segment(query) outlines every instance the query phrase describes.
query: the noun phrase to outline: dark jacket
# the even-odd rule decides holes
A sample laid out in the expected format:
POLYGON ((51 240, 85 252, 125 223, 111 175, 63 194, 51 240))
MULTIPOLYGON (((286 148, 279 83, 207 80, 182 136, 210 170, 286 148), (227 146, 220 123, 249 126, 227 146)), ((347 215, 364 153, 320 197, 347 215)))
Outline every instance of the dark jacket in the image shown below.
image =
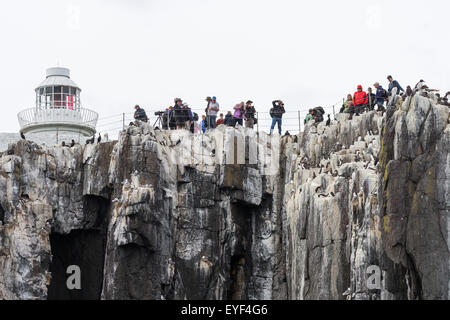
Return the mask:
POLYGON ((247 119, 254 119, 255 117, 256 110, 255 109, 253 106, 249 107, 246 106, 244 110, 244 118, 247 119))
POLYGON ((285 110, 283 106, 279 106, 278 103, 278 101, 273 101, 272 104, 273 104, 273 108, 270 110, 270 114, 272 118, 276 117, 278 118, 282 118, 282 117, 285 112, 285 110))
POLYGON ((227 114, 225 117, 224 124, 228 126, 233 126, 233 115, 231 114, 227 114))
POLYGON ((141 121, 146 122, 148 121, 148 118, 144 109, 140 108, 139 108, 135 111, 134 116, 134 118, 141 121))
POLYGON ((373 93, 367 93, 369 99, 368 100, 370 106, 373 107, 375 105, 376 101, 376 95, 373 93))
POLYGON ((375 96, 376 102, 376 104, 384 104, 385 99, 388 97, 388 94, 384 88, 381 87, 383 86, 379 86, 376 92, 376 98, 375 96))
POLYGON ((392 89, 396 87, 397 89, 397 94, 401 94, 399 93, 404 92, 403 88, 400 85, 395 79, 393 82, 389 84, 389 88, 388 89, 389 95, 391 95, 392 89))

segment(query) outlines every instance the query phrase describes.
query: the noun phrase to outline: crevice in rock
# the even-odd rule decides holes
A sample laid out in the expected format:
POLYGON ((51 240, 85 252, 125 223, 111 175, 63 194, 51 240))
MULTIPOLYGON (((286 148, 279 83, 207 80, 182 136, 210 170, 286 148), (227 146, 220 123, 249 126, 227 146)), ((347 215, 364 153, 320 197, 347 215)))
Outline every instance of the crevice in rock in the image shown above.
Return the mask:
POLYGON ((53 232, 50 236, 50 241, 52 256, 52 261, 50 267, 50 271, 52 278, 48 290, 48 300, 100 300, 103 280, 103 273, 106 243, 107 237, 107 215, 109 208, 109 201, 101 197, 93 196, 86 196, 84 199, 84 210, 92 220, 89 223, 89 228, 84 230, 76 230, 64 235, 53 232), (67 287, 67 280, 73 273, 67 274, 67 268, 74 265, 79 266, 81 273, 81 290, 69 290, 67 287))
POLYGON ((5 211, 0 203, 0 221, 3 225, 5 222, 4 223, 5 219, 4 221, 5 218, 5 211))
POLYGON ((411 293, 412 296, 408 297, 413 300, 423 300, 422 287, 421 280, 412 256, 406 251, 406 256, 408 267, 407 275, 409 278, 409 282, 411 293))
POLYGON ((243 203, 232 203, 232 210, 233 220, 237 228, 236 232, 234 236, 236 241, 230 261, 230 272, 228 296, 228 300, 244 300, 248 299, 248 292, 252 267, 252 233, 252 215, 259 211, 257 209, 253 213, 252 207, 244 205, 243 203))

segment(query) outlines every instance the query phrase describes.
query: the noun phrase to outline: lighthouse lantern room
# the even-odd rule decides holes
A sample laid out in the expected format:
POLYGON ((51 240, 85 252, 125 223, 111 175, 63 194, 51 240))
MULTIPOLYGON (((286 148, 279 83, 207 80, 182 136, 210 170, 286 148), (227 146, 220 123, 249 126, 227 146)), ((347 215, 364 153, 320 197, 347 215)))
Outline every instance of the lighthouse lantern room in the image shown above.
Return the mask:
POLYGON ((51 145, 60 143, 62 141, 70 142, 72 139, 79 143, 83 137, 90 137, 96 133, 96 127, 98 119, 98 113, 82 107, 80 97, 81 90, 75 82, 70 77, 70 70, 66 68, 58 67, 47 69, 46 78, 35 90, 36 94, 36 107, 21 111, 18 115, 18 118, 22 133, 30 140, 51 145))

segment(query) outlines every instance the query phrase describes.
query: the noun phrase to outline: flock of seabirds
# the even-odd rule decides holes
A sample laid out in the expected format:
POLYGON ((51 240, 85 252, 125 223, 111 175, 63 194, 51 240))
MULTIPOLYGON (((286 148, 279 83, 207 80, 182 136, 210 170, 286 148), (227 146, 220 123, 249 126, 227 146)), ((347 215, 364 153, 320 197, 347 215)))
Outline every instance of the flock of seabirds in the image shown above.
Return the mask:
MULTIPOLYGON (((389 87, 388 91, 383 89, 378 82, 374 84, 377 91, 375 95, 369 87, 368 94, 363 91, 361 85, 358 86, 358 90, 353 96, 349 94, 339 113, 350 113, 350 120, 354 115, 358 116, 362 112, 373 110, 377 104, 378 110, 384 113, 385 109, 383 105, 388 99, 391 94, 392 89, 397 88, 397 92, 404 100, 408 97, 413 96, 417 93, 425 97, 429 97, 432 92, 437 99, 438 104, 450 107, 450 91, 441 97, 438 90, 429 88, 426 84, 424 80, 420 80, 413 88, 409 85, 405 91, 396 80, 393 80, 392 76, 388 76, 389 83, 389 87)), ((220 119, 216 120, 219 107, 215 97, 213 98, 207 97, 208 105, 203 116, 199 127, 204 133, 207 128, 213 129, 222 124, 232 126, 238 124, 243 125, 243 120, 245 120, 245 126, 252 128, 257 121, 253 116, 256 112, 250 100, 245 104, 238 104, 234 107, 235 113, 231 116, 230 110, 224 120, 223 114, 220 114, 220 119)), ((270 111, 272 122, 270 134, 272 133, 276 124, 278 124, 279 133, 281 134, 282 117, 285 112, 284 107, 284 103, 280 100, 273 101, 273 107, 270 111)), ((323 116, 325 113, 322 107, 318 107, 310 110, 305 119, 305 124, 313 119, 316 124, 324 121, 323 116)), ((184 109, 187 113, 190 109, 187 104, 183 104, 181 99, 175 98, 175 107, 167 108, 165 113, 160 111, 159 115, 166 116, 176 110, 178 105, 180 109, 184 109)), ((194 118, 190 112, 186 124, 177 122, 176 129, 185 129, 193 131, 193 119, 198 120, 197 113, 194 118)), ((136 105, 134 118, 140 121, 147 122, 148 120, 145 110, 136 105)), ((102 137, 99 132, 97 139, 95 135, 86 141, 86 145, 96 143, 101 143, 102 137)), ((72 139, 71 143, 62 142, 62 147, 74 147, 77 143, 72 139)), ((330 126, 331 123, 330 114, 325 126, 330 126)), ((25 134, 20 133, 22 139, 26 140, 25 134)), ((104 134, 104 139, 108 140, 108 135, 104 134)), ((129 126, 136 125, 132 121, 129 126)), ((285 137, 291 134, 287 131, 285 137)), ((168 129, 170 125, 166 124, 168 129)))

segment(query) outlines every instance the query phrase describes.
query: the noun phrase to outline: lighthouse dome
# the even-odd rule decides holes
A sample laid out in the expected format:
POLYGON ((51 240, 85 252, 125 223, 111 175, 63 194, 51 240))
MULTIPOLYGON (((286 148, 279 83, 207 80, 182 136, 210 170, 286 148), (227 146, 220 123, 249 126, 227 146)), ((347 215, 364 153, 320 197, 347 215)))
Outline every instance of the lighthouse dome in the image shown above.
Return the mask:
POLYGON ((79 89, 81 92, 81 90, 78 86, 74 81, 70 79, 70 70, 67 68, 58 67, 54 67, 52 68, 48 68, 46 71, 46 78, 45 80, 41 82, 37 89, 44 87, 55 86, 62 86, 73 87, 79 89))

